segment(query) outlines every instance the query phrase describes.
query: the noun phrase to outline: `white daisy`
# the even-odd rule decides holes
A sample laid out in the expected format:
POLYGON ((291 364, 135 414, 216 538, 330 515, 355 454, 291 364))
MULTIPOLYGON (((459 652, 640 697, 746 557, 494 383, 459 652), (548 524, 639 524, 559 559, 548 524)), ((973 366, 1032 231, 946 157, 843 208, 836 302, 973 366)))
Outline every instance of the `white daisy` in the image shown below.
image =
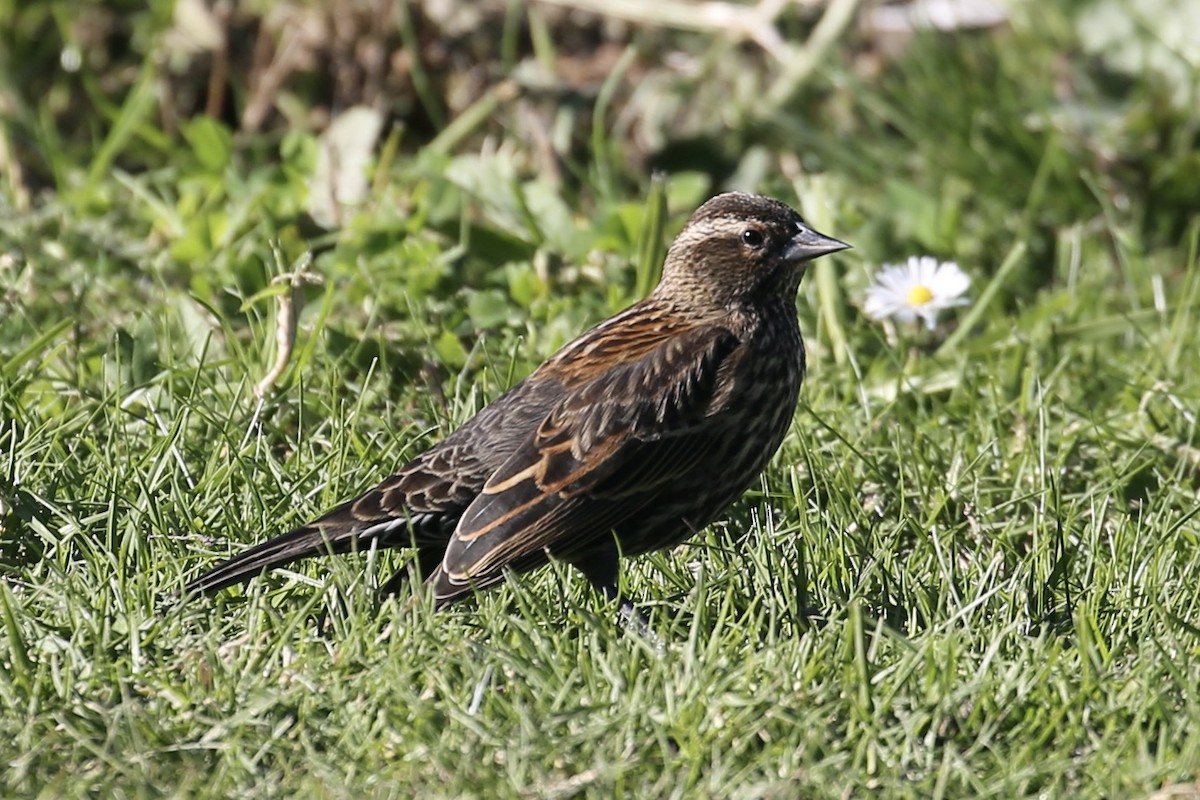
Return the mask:
POLYGON ((945 309, 969 304, 970 300, 962 296, 969 289, 970 279, 955 262, 939 262, 931 256, 912 256, 902 265, 884 265, 876 277, 874 284, 868 288, 863 308, 866 315, 876 320, 892 318, 905 323, 921 318, 930 330, 936 326, 938 314, 945 309))

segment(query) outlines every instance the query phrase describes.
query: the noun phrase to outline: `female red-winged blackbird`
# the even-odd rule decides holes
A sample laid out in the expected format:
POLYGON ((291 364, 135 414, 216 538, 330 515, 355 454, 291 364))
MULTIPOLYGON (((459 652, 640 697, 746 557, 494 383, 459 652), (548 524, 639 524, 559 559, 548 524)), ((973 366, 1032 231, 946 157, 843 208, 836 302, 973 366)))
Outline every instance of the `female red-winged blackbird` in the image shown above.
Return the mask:
MULTIPOLYGON (((189 584, 186 593, 212 592, 302 558, 379 547, 414 547, 416 571, 431 583, 438 608, 502 581, 507 572, 526 572, 554 558, 573 564, 607 597, 617 597, 618 558, 676 545, 703 528, 743 493, 779 447, 792 419, 806 365, 794 298, 808 261, 849 247, 812 229, 787 205, 764 197, 730 192, 710 199, 697 210, 668 250, 661 281, 651 295, 577 338, 467 423, 374 488, 312 522, 259 545, 215 567, 189 584)), ((405 567, 387 582, 384 591, 395 591, 409 578, 405 567)))

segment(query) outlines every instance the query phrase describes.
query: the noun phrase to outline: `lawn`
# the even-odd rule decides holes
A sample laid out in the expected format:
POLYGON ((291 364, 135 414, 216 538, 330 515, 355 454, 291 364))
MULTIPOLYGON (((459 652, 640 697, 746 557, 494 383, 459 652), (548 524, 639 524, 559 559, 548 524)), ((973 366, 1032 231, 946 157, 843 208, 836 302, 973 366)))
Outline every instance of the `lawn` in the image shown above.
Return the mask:
POLYGON ((717 25, 707 4, 656 3, 652 12, 615 2, 283 3, 264 15, 233 4, 57 2, 0 3, 0 749, 0 795, 27 797, 1200 797, 1200 43, 1185 0, 1014 3, 989 26, 886 36, 867 30, 872 6, 837 0, 717 25), (626 562, 622 577, 663 646, 627 632, 579 575, 558 564, 435 615, 424 593, 380 600, 375 591, 405 555, 374 552, 301 564, 213 597, 179 602, 176 593, 203 568, 358 494, 470 417, 580 331, 636 300, 654 284, 664 245, 706 197, 736 187, 793 203, 816 227, 855 246, 809 271, 798 300, 810 365, 792 430, 760 482, 718 523, 681 548, 626 562), (873 275, 916 254, 957 262, 971 278, 970 304, 943 314, 935 327, 871 320, 861 308, 873 275), (364 113, 335 146, 324 130, 355 108, 364 113))

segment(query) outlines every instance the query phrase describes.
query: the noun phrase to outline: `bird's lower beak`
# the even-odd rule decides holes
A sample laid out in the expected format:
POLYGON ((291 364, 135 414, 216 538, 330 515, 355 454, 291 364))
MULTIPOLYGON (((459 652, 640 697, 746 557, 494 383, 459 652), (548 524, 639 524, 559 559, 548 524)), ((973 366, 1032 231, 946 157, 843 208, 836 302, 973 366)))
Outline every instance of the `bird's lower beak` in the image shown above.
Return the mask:
POLYGON ((808 261, 821 256, 851 248, 851 245, 820 233, 802 224, 799 233, 784 246, 781 257, 788 262, 799 262, 808 261))

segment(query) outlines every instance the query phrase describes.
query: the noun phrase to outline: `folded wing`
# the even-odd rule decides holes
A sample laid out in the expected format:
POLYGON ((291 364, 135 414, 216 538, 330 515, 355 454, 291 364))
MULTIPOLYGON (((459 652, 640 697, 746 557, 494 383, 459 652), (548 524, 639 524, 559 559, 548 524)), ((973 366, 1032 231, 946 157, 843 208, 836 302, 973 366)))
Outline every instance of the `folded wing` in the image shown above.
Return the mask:
POLYGON ((569 561, 598 547, 612 546, 611 532, 655 502, 663 485, 676 484, 679 476, 695 469, 709 450, 707 418, 721 410, 730 359, 736 357, 737 338, 725 328, 703 325, 657 337, 624 323, 621 336, 634 336, 628 347, 604 339, 605 328, 595 330, 598 340, 563 354, 529 377, 529 382, 560 382, 562 398, 545 416, 535 430, 489 478, 478 496, 464 511, 433 581, 441 605, 501 580, 505 569, 524 571, 545 563, 549 555, 569 561))

